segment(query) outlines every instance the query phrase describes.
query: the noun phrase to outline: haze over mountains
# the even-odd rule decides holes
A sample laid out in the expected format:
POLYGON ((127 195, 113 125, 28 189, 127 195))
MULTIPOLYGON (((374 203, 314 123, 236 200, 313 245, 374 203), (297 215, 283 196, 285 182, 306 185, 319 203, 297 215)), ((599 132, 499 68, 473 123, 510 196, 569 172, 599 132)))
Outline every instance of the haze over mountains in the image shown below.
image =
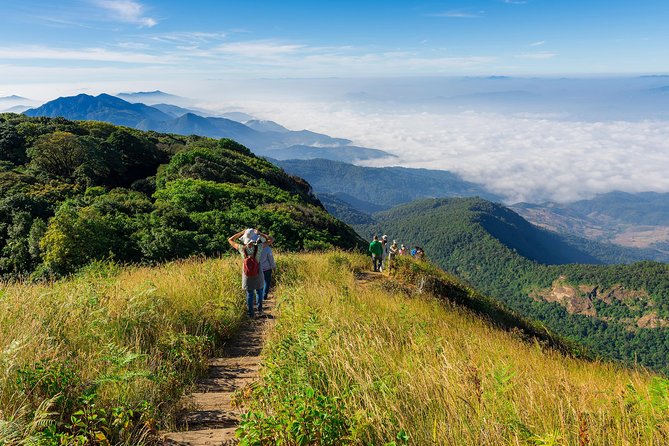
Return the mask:
POLYGON ((351 146, 378 148, 395 155, 397 159, 373 161, 374 166, 396 165, 452 171, 468 181, 481 184, 507 202, 569 202, 616 190, 633 193, 646 191, 669 192, 669 178, 664 174, 668 140, 666 89, 669 85, 669 76, 618 76, 583 78, 492 76, 363 79, 258 79, 245 81, 213 80, 163 93, 154 87, 124 96, 134 102, 143 100, 148 105, 181 107, 181 109, 161 110, 177 118, 189 111, 197 115, 224 117, 244 123, 253 119, 275 121, 291 129, 307 128, 318 133, 351 140, 351 146))
POLYGON ((317 160, 293 160, 279 161, 275 163, 290 173, 306 179, 314 188, 318 194, 332 194, 359 211, 370 213, 389 208, 421 198, 478 196, 497 201, 502 198, 491 193, 480 185, 465 181, 456 174, 446 171, 397 167, 387 167, 381 168, 358 166, 340 162, 315 159, 317 160))
MULTIPOLYGON (((228 138, 233 139, 251 148, 258 154, 279 159, 294 158, 325 158, 350 161, 380 158, 392 158, 392 155, 382 150, 351 146, 351 140, 336 138, 306 130, 292 131, 270 121, 251 120, 250 126, 224 117, 207 117, 199 115, 195 111, 168 104, 160 104, 156 107, 148 106, 140 102, 129 102, 117 97, 106 94, 95 96, 81 94, 76 96, 60 98, 46 103, 39 107, 24 112, 29 116, 62 117, 75 120, 97 120, 138 129, 185 135, 193 134, 216 138, 228 138)), ((151 99, 160 101, 174 97, 158 91, 157 92, 126 94, 125 96, 137 100, 151 99)))
MULTIPOLYGON (((646 191, 669 192, 669 178, 665 174, 669 159, 669 135, 667 97, 664 89, 669 83, 669 77, 616 76, 580 78, 493 76, 445 77, 366 79, 256 80, 247 84, 232 81, 216 83, 219 90, 226 91, 225 99, 265 118, 274 119, 289 127, 300 124, 322 133, 345 136, 357 145, 381 148, 398 156, 394 164, 409 167, 448 170, 471 182, 482 184, 507 202, 570 202, 617 190, 633 193, 646 191)), ((376 166, 388 165, 381 163, 367 163, 376 166)))
POLYGON ((600 195, 590 200, 583 200, 562 204, 549 202, 540 204, 520 203, 513 205, 512 209, 534 223, 557 232, 574 234, 584 237, 611 242, 626 246, 645 248, 652 248, 665 252, 669 251, 669 194, 652 192, 633 194, 618 191, 600 195))

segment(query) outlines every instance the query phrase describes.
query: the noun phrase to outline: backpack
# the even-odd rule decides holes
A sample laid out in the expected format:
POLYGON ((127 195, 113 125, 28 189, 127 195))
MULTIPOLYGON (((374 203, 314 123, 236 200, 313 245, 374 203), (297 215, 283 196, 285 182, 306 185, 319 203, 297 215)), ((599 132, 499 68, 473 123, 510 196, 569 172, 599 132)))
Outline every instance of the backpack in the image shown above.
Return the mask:
POLYGON ((256 257, 258 249, 258 245, 255 245, 254 249, 253 256, 249 256, 246 248, 243 249, 244 257, 243 266, 243 270, 244 274, 248 277, 256 277, 259 273, 260 265, 256 257))

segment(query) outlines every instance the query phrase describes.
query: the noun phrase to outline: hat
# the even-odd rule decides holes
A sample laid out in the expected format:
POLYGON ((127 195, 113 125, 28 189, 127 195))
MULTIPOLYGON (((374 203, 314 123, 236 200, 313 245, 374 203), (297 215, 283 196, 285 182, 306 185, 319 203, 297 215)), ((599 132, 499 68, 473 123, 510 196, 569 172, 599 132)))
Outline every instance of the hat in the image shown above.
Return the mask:
POLYGON ((388 238, 388 236, 387 235, 383 235, 382 238, 383 240, 387 240, 388 238))
POLYGON ((249 243, 254 242, 258 239, 258 235, 253 228, 248 228, 244 233, 241 238, 242 241, 245 245, 249 243))

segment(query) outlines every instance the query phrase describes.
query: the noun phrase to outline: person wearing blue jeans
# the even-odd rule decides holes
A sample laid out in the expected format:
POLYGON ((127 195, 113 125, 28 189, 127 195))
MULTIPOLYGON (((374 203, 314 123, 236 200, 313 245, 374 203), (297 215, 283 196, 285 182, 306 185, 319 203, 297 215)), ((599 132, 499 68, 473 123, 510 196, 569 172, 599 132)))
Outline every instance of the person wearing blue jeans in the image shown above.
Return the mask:
POLYGON ((254 310, 256 299, 257 301, 257 305, 258 315, 261 316, 263 315, 263 309, 262 305, 263 301, 263 288, 258 289, 246 289, 246 298, 248 314, 249 318, 254 318, 255 314, 254 310))
POLYGON ((263 313, 262 303, 264 284, 264 275, 260 266, 260 257, 265 248, 273 243, 272 238, 253 228, 249 228, 234 235, 228 239, 229 244, 242 255, 244 261, 244 265, 242 269, 242 287, 246 292, 248 316, 253 319, 255 315, 255 302, 257 295, 258 307, 258 312, 261 317, 263 313), (249 259, 254 259, 255 266, 252 270, 249 259), (237 243, 239 239, 242 243, 237 243))
POLYGON ((260 265, 263 272, 264 280, 264 286, 262 292, 262 296, 259 298, 261 301, 267 299, 269 294, 273 272, 277 271, 276 270, 276 264, 274 259, 272 250, 269 244, 263 244, 264 248, 261 254, 260 259, 260 265))

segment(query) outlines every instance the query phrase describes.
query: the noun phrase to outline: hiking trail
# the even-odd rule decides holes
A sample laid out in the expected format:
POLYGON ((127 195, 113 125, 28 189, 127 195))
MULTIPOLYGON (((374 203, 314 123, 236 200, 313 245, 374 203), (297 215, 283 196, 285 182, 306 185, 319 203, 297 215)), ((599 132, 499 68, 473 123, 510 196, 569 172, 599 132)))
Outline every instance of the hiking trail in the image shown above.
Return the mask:
POLYGON ((229 446, 238 444, 235 432, 239 424, 241 416, 245 411, 243 404, 235 406, 234 393, 241 389, 249 389, 259 379, 260 355, 267 331, 272 325, 274 311, 274 297, 264 301, 265 316, 263 318, 247 321, 235 336, 225 344, 223 356, 210 359, 207 376, 199 380, 193 393, 184 397, 185 407, 189 409, 178 418, 177 423, 178 431, 163 433, 162 438, 165 445, 174 446, 179 445, 202 446, 229 446))
POLYGON ((362 286, 367 286, 368 284, 382 280, 387 277, 383 273, 374 271, 375 272, 364 270, 366 271, 362 271, 356 272, 355 277, 358 284, 362 286))

